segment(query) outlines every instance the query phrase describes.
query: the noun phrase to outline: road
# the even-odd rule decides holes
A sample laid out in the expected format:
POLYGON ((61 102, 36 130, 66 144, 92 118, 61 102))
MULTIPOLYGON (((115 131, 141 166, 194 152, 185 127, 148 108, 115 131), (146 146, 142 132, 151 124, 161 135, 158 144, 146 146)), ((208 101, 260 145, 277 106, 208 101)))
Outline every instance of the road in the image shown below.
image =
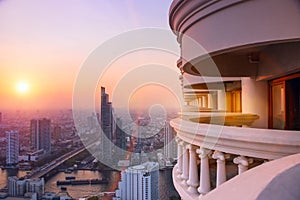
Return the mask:
POLYGON ((54 160, 48 164, 47 164, 43 166, 37 170, 33 170, 31 174, 26 175, 26 178, 31 178, 31 179, 35 178, 39 178, 44 176, 52 170, 60 165, 69 159, 84 151, 86 149, 85 147, 81 147, 81 148, 76 149, 54 160))

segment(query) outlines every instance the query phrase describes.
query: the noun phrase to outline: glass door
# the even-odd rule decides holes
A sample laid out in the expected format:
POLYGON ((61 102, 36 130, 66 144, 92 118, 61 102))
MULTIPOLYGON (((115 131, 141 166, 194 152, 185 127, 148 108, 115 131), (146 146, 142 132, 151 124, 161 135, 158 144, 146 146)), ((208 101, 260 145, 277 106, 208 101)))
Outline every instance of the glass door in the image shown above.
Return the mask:
POLYGON ((300 73, 285 76, 274 80, 270 82, 270 96, 269 101, 270 99, 269 116, 269 128, 277 129, 300 130, 300 73))

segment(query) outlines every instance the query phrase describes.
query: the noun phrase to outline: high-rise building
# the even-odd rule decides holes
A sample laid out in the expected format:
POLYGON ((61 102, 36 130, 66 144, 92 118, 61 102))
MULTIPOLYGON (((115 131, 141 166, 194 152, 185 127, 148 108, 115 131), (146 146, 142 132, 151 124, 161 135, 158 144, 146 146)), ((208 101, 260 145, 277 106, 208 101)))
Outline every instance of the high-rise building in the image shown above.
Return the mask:
POLYGON ((168 161, 173 160, 177 158, 177 144, 175 140, 176 133, 174 129, 170 126, 169 121, 167 121, 165 122, 164 131, 164 152, 165 156, 168 161))
POLYGON ((108 162, 110 162, 112 158, 112 145, 113 139, 112 137, 113 133, 112 121, 113 123, 112 110, 112 105, 110 101, 109 103, 109 95, 105 92, 105 88, 101 86, 101 111, 100 115, 101 135, 101 146, 102 150, 101 155, 102 159, 108 162))
POLYGON ((49 119, 44 118, 42 119, 33 119, 32 118, 30 127, 31 131, 31 143, 33 147, 35 150, 39 150, 43 149, 45 152, 46 153, 50 153, 51 151, 51 120, 49 119))
POLYGON ((159 187, 158 189, 159 175, 159 167, 158 163, 154 162, 148 162, 140 165, 132 166, 122 172, 122 176, 118 186, 118 190, 116 190, 116 197, 112 198, 115 200, 155 200, 159 199, 158 194, 159 187))
POLYGON ((6 164, 9 165, 13 165, 18 163, 19 149, 19 132, 17 131, 7 131, 6 134, 6 139, 7 143, 6 148, 6 164))
POLYGON ((0 126, 2 123, 2 113, 0 111, 0 126))

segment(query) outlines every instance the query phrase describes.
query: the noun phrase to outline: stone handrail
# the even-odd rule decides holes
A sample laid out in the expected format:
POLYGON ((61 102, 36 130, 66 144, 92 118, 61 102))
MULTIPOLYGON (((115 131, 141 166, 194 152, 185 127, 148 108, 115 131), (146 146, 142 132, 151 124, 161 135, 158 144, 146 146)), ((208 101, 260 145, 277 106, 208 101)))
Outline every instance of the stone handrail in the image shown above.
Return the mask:
POLYGON ((241 127, 224 126, 218 125, 198 123, 184 120, 178 117, 170 122, 171 126, 177 131, 177 136, 185 142, 198 146, 228 153, 272 160, 300 152, 300 131, 287 131, 268 129, 247 128, 241 127))

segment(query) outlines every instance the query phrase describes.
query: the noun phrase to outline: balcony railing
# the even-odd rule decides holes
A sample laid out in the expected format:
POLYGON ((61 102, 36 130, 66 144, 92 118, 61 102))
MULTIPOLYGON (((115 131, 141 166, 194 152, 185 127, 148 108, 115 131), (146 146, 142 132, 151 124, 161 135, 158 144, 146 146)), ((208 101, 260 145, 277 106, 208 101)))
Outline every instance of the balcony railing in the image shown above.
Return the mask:
POLYGON ((227 181, 228 176, 227 169, 236 165, 238 172, 238 176, 247 171, 250 166, 255 166, 267 161, 277 159, 294 154, 300 153, 300 131, 288 131, 265 129, 247 128, 258 116, 249 114, 233 113, 223 114, 225 113, 182 113, 180 118, 175 119, 170 122, 171 126, 177 131, 178 153, 178 162, 173 171, 173 179, 175 187, 183 199, 194 199, 201 197, 210 192, 213 186, 218 187, 222 184, 227 181), (215 181, 211 176, 212 166, 215 166, 215 181), (253 161, 260 161, 255 164, 253 161))

